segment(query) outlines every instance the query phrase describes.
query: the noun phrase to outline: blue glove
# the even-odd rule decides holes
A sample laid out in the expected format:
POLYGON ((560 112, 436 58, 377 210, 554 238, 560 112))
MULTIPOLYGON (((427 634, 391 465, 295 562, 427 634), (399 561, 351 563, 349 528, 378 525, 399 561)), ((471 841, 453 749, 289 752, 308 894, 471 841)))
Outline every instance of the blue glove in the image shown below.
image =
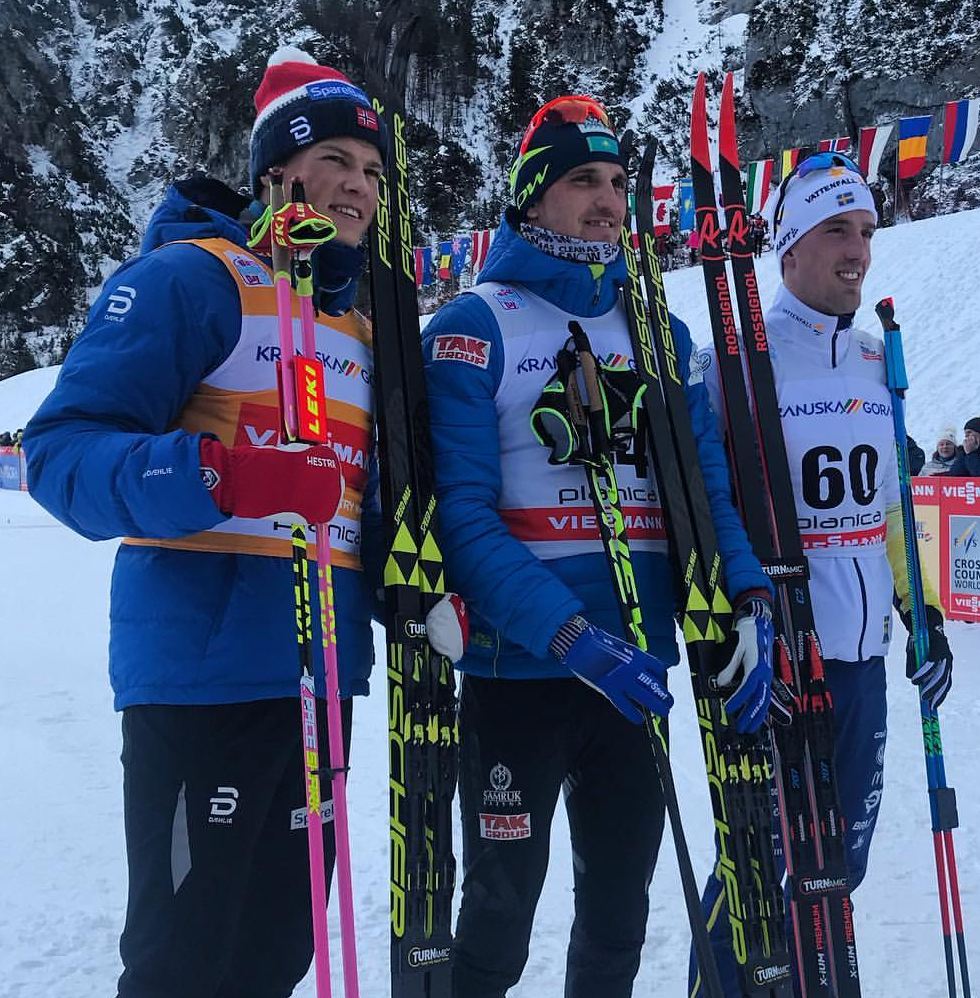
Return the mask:
POLYGON ((664 718, 674 702, 666 687, 668 669, 661 661, 627 642, 594 626, 577 615, 562 626, 550 646, 553 653, 574 675, 602 694, 632 723, 641 724, 644 719, 638 705, 664 718))
POLYGON ((773 677, 772 653, 774 636, 771 607, 767 598, 750 591, 736 600, 733 633, 736 640, 735 650, 727 666, 717 675, 718 685, 722 687, 730 685, 735 679, 737 673, 741 672, 742 678, 736 692, 724 703, 729 716, 737 717, 737 730, 741 733, 754 733, 763 725, 769 712, 773 677))

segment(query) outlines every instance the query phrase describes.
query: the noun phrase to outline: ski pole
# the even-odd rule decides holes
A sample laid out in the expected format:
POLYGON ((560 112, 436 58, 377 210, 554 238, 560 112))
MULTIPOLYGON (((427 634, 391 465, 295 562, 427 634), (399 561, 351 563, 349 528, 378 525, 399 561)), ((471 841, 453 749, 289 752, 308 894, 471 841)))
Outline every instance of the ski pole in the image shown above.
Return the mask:
MULTIPOLYGON (((949 996, 956 998, 956 985, 952 941, 955 933, 964 998, 971 996, 958 878, 952 831, 958 824, 955 790, 947 785, 938 711, 934 710, 920 697, 920 708, 937 877, 949 996), (950 924, 950 906, 952 910, 952 931, 950 924)), ((928 630, 907 449, 907 434, 904 411, 904 397, 908 387, 900 329, 894 318, 894 299, 888 297, 877 303, 876 312, 884 329, 887 382, 892 398, 892 410, 897 454, 906 564, 908 574, 913 643, 916 665, 921 666, 928 658, 928 630)))
MULTIPOLYGON (((605 405, 596 362, 587 334, 578 322, 570 321, 569 328, 582 371, 588 404, 587 417, 579 416, 583 409, 574 367, 566 372, 569 409, 573 420, 587 423, 588 459, 585 463, 590 492, 626 635, 644 652, 648 648, 633 571, 630 550, 614 467, 605 405)), ((643 714, 663 792, 678 861, 684 897, 700 970, 708 998, 723 998, 724 993, 709 937, 681 817, 670 761, 664 720, 643 709, 643 714)), ((559 354, 559 365, 563 356, 569 356, 566 349, 559 354)))
MULTIPOLYGON (((285 439, 291 444, 329 444, 324 369, 316 354, 312 301, 313 286, 310 253, 337 234, 333 223, 306 204, 301 184, 294 185, 292 200, 286 204, 279 170, 271 174, 269 209, 252 231, 253 244, 270 230, 277 308, 280 354, 277 364, 281 415, 285 439), (297 352, 293 327, 292 280, 294 268, 300 305, 302 348, 297 352)), ((320 765, 312 642, 312 621, 306 529, 302 523, 292 526, 293 571, 301 673, 300 687, 306 773, 307 825, 310 864, 316 993, 319 998, 331 998, 327 913, 327 881, 323 851, 323 825, 320 796, 320 765)), ((329 545, 329 524, 313 525, 318 570, 321 630, 327 699, 328 734, 334 834, 340 908, 345 996, 358 998, 344 756, 329 545)))

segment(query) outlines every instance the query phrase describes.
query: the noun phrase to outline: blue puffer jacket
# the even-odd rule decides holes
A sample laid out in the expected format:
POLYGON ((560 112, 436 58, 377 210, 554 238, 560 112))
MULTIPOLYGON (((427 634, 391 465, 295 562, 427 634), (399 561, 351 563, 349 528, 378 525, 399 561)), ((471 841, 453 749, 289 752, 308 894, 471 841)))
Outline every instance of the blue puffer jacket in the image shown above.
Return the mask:
MULTIPOLYGON (((203 377, 221 365, 233 351, 241 332, 241 298, 222 262, 194 245, 167 245, 175 240, 222 237, 244 247, 247 230, 227 213, 247 205, 226 188, 204 179, 174 186, 152 218, 140 256, 126 263, 107 281, 67 359, 55 387, 26 428, 24 440, 31 494, 64 524, 93 541, 119 537, 176 538, 209 528, 224 520, 201 481, 198 435, 170 428, 203 377), (135 290, 125 322, 115 321, 108 304, 121 285, 135 290), (142 472, 163 466, 171 472, 148 491, 142 472)), ((298 675, 291 563, 288 559, 236 554, 221 554, 122 544, 117 552, 111 587, 110 673, 117 710, 133 704, 207 704, 240 702, 297 695, 298 675)), ((381 563, 377 475, 371 475, 362 514, 362 558, 367 571, 333 570, 342 695, 366 694, 373 657, 371 611, 381 563)), ((315 646, 319 648, 319 614, 315 614, 315 646)))
MULTIPOLYGON (((424 341, 443 553, 447 567, 447 585, 464 596, 472 612, 470 645, 458 668, 475 675, 509 678, 565 677, 569 675, 547 650, 559 626, 576 612, 615 634, 623 633, 609 572, 598 538, 595 553, 541 561, 510 533, 497 511, 501 485, 496 397, 503 373, 503 342, 495 316, 482 299, 466 292, 442 308, 425 329, 424 341), (490 341, 487 367, 432 360, 434 337, 451 332, 490 341)), ((627 273, 623 256, 604 270, 551 257, 531 245, 504 219, 492 245, 479 282, 515 283, 565 311, 584 318, 600 316, 615 308, 627 273)), ((736 594, 750 588, 771 588, 750 548, 731 498, 727 465, 703 384, 687 386, 688 401, 716 527, 729 592, 736 594)), ((651 652, 672 665, 678 661, 673 618, 676 601, 670 567, 665 556, 648 552, 634 552, 633 563, 651 652)), ((693 346, 686 325, 671 317, 682 369, 687 371, 693 346)), ((554 343, 556 354, 564 341, 554 343)))

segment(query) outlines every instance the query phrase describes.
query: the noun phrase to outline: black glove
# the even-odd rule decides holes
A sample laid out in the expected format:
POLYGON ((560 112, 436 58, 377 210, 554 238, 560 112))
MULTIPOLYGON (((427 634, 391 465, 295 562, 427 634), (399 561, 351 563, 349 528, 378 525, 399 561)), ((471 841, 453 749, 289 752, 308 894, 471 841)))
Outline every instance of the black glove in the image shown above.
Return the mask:
POLYGON ((944 633, 942 612, 932 606, 926 606, 928 648, 925 661, 919 666, 916 659, 910 611, 901 612, 900 616, 909 633, 907 644, 907 675, 919 689, 921 698, 933 712, 940 706, 951 688, 953 657, 944 633))

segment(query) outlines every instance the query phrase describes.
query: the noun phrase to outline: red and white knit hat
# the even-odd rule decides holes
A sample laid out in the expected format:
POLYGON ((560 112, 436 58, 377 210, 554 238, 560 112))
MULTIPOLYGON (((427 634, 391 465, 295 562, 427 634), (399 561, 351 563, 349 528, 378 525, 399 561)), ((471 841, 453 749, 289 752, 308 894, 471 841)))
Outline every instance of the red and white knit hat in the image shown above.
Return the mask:
POLYGON ((273 166, 282 164, 303 148, 321 140, 337 136, 353 137, 376 146, 383 157, 387 154, 387 138, 384 123, 373 109, 366 95, 339 71, 317 64, 312 57, 297 48, 285 45, 272 55, 254 99, 257 114, 250 139, 250 174, 253 193, 260 197, 262 187, 259 178, 273 166))

